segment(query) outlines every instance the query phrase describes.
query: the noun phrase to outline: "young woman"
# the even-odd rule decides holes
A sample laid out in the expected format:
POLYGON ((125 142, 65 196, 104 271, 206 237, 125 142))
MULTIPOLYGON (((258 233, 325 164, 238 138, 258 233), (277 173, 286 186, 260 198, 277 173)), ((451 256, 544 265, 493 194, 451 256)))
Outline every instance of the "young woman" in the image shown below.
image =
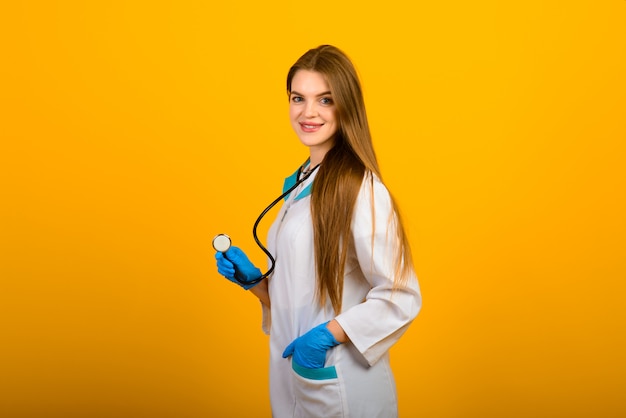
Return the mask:
POLYGON ((333 46, 323 45, 305 53, 290 69, 287 80, 291 124, 299 139, 310 150, 310 158, 285 183, 285 191, 304 176, 309 177, 287 196, 269 232, 268 247, 276 259, 275 269, 270 277, 255 285, 243 285, 234 279, 235 271, 247 281, 259 278, 261 273, 239 248, 232 247, 224 253, 216 253, 218 271, 227 278, 255 294, 262 303, 264 331, 270 335, 270 391, 273 417, 392 417, 397 415, 397 401, 394 380, 389 361, 389 348, 401 337, 420 310, 421 297, 405 232, 394 202, 382 181, 372 143, 360 84, 354 67, 345 54, 333 46))

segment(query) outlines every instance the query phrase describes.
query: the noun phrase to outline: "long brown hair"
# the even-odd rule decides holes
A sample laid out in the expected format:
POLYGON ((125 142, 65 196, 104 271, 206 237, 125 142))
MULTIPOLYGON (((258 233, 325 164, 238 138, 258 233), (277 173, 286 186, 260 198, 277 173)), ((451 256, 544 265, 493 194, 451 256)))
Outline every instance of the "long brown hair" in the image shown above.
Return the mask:
MULTIPOLYGON (((356 201, 366 173, 370 172, 382 180, 370 133, 361 86, 355 69, 349 58, 339 49, 330 45, 323 45, 308 51, 290 68, 287 78, 287 93, 291 93, 292 80, 298 70, 309 70, 322 74, 329 86, 336 109, 339 126, 333 148, 327 152, 313 184, 311 199, 311 208, 314 236, 314 251, 315 255, 319 301, 323 305, 328 297, 336 314, 341 311, 344 273, 349 243, 351 239, 350 230, 356 201)), ((394 288, 405 285, 413 268, 410 247, 398 212, 392 198, 395 217, 389 221, 395 224, 397 247, 395 257, 395 267, 394 288)), ((368 177, 373 182, 373 176, 368 177)))

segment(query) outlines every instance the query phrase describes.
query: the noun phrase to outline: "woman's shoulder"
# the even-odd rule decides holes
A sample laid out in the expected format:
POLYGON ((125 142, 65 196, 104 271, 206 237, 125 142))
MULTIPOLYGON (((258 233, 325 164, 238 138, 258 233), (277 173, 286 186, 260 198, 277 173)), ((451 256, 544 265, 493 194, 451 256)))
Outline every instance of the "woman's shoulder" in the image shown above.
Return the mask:
POLYGON ((383 190, 388 191, 386 186, 380 177, 375 173, 369 170, 365 170, 363 177, 362 188, 366 187, 366 186, 370 185, 375 188, 383 190))
POLYGON ((364 175, 363 180, 355 206, 352 227, 353 233, 355 237, 360 237, 369 234, 374 224, 379 224, 386 227, 394 212, 394 207, 390 193, 380 178, 375 173, 367 172, 364 175))
POLYGON ((366 170, 364 174, 359 195, 359 200, 371 201, 373 199, 375 203, 383 203, 391 200, 390 193, 386 186, 378 175, 370 170, 366 170))

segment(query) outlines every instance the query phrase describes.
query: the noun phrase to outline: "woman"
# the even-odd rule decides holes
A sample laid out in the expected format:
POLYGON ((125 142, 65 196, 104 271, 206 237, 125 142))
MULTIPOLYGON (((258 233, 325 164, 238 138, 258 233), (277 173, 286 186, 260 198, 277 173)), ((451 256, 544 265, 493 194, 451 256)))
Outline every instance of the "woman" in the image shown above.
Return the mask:
MULTIPOLYGON (((269 250, 276 258, 275 270, 269 278, 255 285, 241 285, 261 299, 263 313, 263 330, 270 335, 270 392, 273 417, 392 417, 397 415, 397 403, 394 379, 390 368, 388 350, 397 341, 420 310, 421 298, 404 229, 392 198, 382 182, 370 135, 361 88, 355 69, 346 55, 333 46, 323 45, 304 54, 290 69, 287 79, 291 124, 301 142, 310 149, 310 157, 300 169, 285 181, 285 191, 304 175, 310 176, 287 196, 268 237, 269 250)), ((235 270, 248 281, 259 278, 261 273, 239 248, 233 247, 226 252, 216 254, 218 271, 234 283, 235 270)))

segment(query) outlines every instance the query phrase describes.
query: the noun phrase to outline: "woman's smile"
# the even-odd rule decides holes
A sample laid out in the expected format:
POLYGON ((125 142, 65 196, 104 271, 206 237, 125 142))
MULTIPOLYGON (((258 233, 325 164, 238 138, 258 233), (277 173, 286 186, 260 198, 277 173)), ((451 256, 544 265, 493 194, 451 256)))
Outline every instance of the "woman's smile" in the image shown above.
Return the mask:
POLYGON ((300 122, 301 129, 305 132, 309 133, 316 132, 323 126, 323 124, 319 124, 308 122, 300 122))

